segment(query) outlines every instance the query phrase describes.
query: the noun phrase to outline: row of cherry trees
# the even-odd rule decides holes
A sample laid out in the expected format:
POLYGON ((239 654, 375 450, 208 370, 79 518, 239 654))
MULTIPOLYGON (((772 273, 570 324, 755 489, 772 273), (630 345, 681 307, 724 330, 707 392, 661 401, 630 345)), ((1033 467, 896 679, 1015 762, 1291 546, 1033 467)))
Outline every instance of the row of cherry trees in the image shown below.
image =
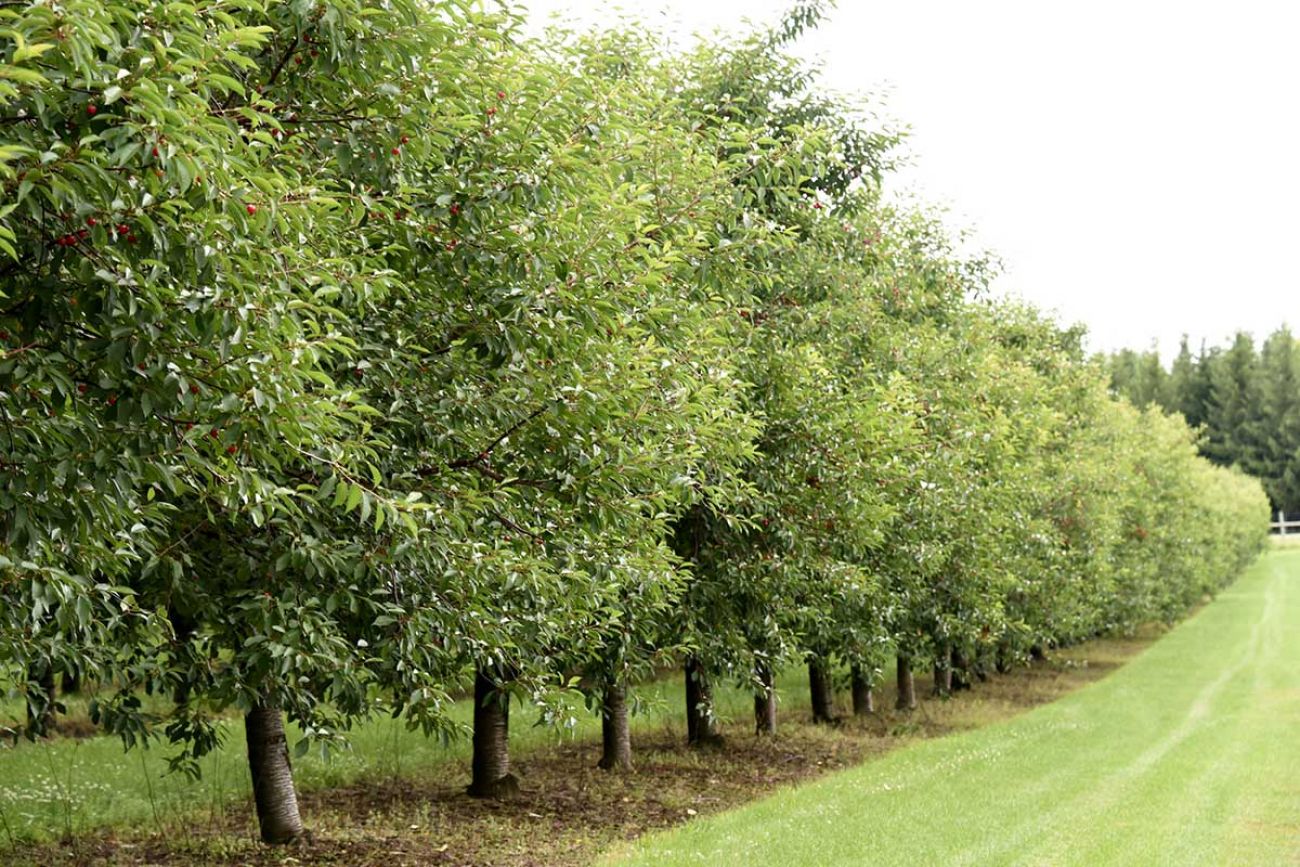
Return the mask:
POLYGON ((709 686, 721 677, 753 685, 758 730, 775 729, 774 671, 807 663, 819 717, 842 670, 862 711, 888 659, 896 658, 904 707, 914 665, 935 665, 939 684, 1006 666, 1046 647, 1177 615, 1231 578, 1259 548, 1267 509, 1256 482, 1201 461, 1181 420, 1113 401, 1071 333, 1026 308, 980 301, 988 267, 954 252, 935 220, 879 196, 900 137, 848 102, 825 95, 784 47, 823 13, 822 3, 799 4, 773 31, 680 54, 635 31, 523 41, 512 13, 485 15, 463 0, 142 3, 66 2, 0 7, 0 275, 0 675, 27 693, 34 732, 49 710, 53 671, 100 682, 94 717, 130 745, 162 732, 185 771, 220 742, 222 713, 243 714, 263 839, 281 843, 301 833, 284 729, 286 715, 311 739, 330 740, 373 712, 398 713, 428 733, 460 735, 448 712, 455 693, 474 690, 473 794, 513 792, 507 746, 511 697, 562 724, 581 695, 605 718, 604 767, 630 767, 629 693, 669 659, 685 663, 690 740, 715 738, 709 686), (171 692, 176 708, 160 719, 141 710, 141 690, 171 692))

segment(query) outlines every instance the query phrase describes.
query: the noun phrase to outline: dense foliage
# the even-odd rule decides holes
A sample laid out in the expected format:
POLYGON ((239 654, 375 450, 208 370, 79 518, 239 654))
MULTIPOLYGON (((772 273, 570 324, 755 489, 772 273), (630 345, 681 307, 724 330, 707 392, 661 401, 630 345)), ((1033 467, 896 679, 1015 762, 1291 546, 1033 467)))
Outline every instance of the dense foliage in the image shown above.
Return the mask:
POLYGON ((1238 333, 1227 347, 1203 347, 1193 356, 1185 337, 1169 369, 1164 368, 1156 351, 1121 350, 1108 358, 1113 390, 1140 407, 1154 405, 1183 416, 1191 427, 1201 429, 1200 453, 1220 466, 1234 466, 1261 480, 1274 509, 1290 513, 1300 512, 1300 343, 1287 327, 1280 327, 1258 346, 1248 333, 1238 333))
POLYGON ((606 767, 627 767, 629 690, 670 660, 686 663, 692 739, 711 740, 708 682, 720 676, 754 684, 760 731, 775 726, 772 671, 805 662, 823 699, 842 669, 865 700, 889 656, 969 679, 1051 646, 1178 615, 1232 578, 1260 547, 1266 503, 1255 482, 1202 461, 1181 418, 1111 400, 1102 368, 1082 357, 1078 336, 1023 308, 981 301, 988 267, 956 253, 933 218, 881 200, 898 135, 847 102, 824 94, 784 47, 824 9, 802 4, 773 32, 680 55, 638 32, 523 40, 510 14, 484 15, 460 0, 171 2, 0 4, 0 275, 0 676, 28 698, 32 736, 49 713, 56 669, 104 684, 95 714, 129 745, 160 733, 179 746, 179 768, 218 744, 221 713, 244 715, 263 837, 277 843, 300 833, 281 718, 287 714, 309 738, 332 739, 363 715, 389 711, 432 733, 460 736, 445 710, 455 692, 474 689, 474 794, 509 795, 508 720, 512 702, 562 725, 584 700, 606 716, 606 767), (140 690, 172 692, 176 709, 160 718, 140 711, 140 690))

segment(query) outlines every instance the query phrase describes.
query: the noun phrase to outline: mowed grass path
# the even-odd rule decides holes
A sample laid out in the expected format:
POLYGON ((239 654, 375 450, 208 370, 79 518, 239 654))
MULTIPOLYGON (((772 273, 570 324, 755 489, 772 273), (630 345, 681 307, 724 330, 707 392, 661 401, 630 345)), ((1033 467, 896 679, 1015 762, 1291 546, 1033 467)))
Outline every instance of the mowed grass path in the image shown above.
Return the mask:
POLYGON ((1006 723, 915 745, 867 764, 641 841, 607 857, 610 864, 807 865, 987 865, 992 864, 1273 865, 1300 864, 1300 549, 1279 549, 1266 555, 1218 599, 1107 679, 1006 723))

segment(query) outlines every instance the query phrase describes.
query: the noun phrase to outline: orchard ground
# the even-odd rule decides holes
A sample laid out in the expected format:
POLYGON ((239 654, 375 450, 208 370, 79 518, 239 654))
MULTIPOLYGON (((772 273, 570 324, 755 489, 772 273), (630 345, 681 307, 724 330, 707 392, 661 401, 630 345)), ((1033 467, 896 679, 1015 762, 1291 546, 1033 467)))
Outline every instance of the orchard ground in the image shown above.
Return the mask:
POLYGON ((1114 675, 1067 698, 1010 721, 918 745, 807 786, 782 791, 751 806, 639 841, 604 862, 624 864, 1180 864, 1300 864, 1300 752, 1294 748, 1300 709, 1300 549, 1288 540, 1266 555, 1233 586, 1114 675))
MULTIPOLYGON (((166 775, 163 749, 124 754, 114 738, 61 738, 0 751, 0 861, 21 864, 146 864, 271 863, 398 864, 581 864, 635 836, 743 804, 772 790, 870 759, 922 739, 988 725, 1054 699, 1105 675, 1147 646, 1159 631, 1152 629, 1134 638, 1100 640, 1054 654, 1050 660, 994 679, 949 701, 924 700, 916 714, 894 714, 889 683, 882 685, 879 704, 886 709, 869 720, 846 719, 834 727, 811 725, 803 671, 793 669, 780 681, 782 717, 776 739, 753 737, 750 694, 731 687, 716 694, 727 740, 722 750, 691 750, 683 746, 681 685, 677 676, 639 690, 646 706, 634 722, 635 774, 616 776, 593 768, 599 753, 599 722, 594 716, 582 719, 575 737, 559 740, 546 729, 517 725, 511 738, 524 797, 507 803, 470 799, 462 791, 468 776, 468 743, 445 746, 389 720, 375 720, 351 734, 352 750, 325 761, 313 752, 295 763, 313 839, 283 852, 261 846, 253 820, 242 738, 233 724, 225 747, 206 760, 203 779, 193 784, 180 775, 166 775)), ((928 697, 928 682, 917 681, 920 694, 928 697)), ((74 718, 85 702, 71 704, 74 718)), ((469 706, 457 708, 467 722, 469 706)))

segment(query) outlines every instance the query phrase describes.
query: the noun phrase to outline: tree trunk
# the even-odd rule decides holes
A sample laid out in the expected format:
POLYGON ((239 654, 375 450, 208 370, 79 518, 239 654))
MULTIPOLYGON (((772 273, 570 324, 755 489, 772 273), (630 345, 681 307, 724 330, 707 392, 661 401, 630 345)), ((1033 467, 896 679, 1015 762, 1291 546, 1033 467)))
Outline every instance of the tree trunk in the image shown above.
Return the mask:
MULTIPOLYGON (((188 642, 195 632, 197 625, 193 618, 181 613, 177 609, 168 607, 168 618, 173 630, 175 642, 179 644, 188 642)), ((192 686, 188 680, 181 680, 173 689, 173 703, 179 707, 188 704, 192 686)))
POLYGON ((824 663, 816 659, 810 659, 808 666, 813 719, 814 723, 829 723, 834 721, 833 706, 833 693, 829 673, 824 663))
POLYGON ((976 653, 971 670, 974 677, 978 682, 983 683, 989 681, 989 671, 991 652, 988 648, 982 648, 976 653))
POLYGON ((934 662, 934 679, 933 694, 937 697, 945 697, 951 695, 952 685, 951 669, 949 658, 949 650, 941 647, 936 654, 934 662))
POLYGON ((999 643, 996 654, 995 663, 995 670, 1000 674, 1006 674, 1010 672, 1011 668, 1011 655, 1009 646, 1004 643, 999 643))
POLYGON ((1030 652, 1031 659, 1035 661, 1042 661, 1046 659, 1044 648, 1039 644, 1031 645, 1030 652))
POLYGON ((61 678, 60 691, 62 695, 71 695, 81 692, 81 679, 78 673, 74 671, 64 671, 61 678))
POLYGON ((871 686, 860 666, 854 664, 851 668, 851 689, 853 710, 854 716, 864 716, 874 713, 874 698, 871 686))
POLYGON ((708 745, 716 743, 720 738, 716 731, 713 717, 711 687, 704 667, 697 657, 690 655, 685 662, 685 678, 688 745, 708 745))
POLYGON ((510 771, 508 736, 509 696, 481 665, 476 671, 475 681, 471 771, 472 779, 467 791, 470 796, 502 799, 512 797, 518 793, 518 780, 510 771))
POLYGON ((757 735, 770 734, 776 734, 777 712, 773 673, 768 665, 761 662, 755 665, 755 673, 761 685, 760 691, 756 692, 754 698, 755 731, 757 735))
POLYGON ((602 717, 602 730, 603 752, 597 767, 607 770, 628 771, 632 770, 629 718, 625 685, 612 676, 606 683, 603 694, 602 717))
POLYGON ((915 710, 917 706, 915 687, 910 657, 905 654, 898 654, 897 659, 897 693, 896 709, 908 711, 915 710))
POLYGON ((951 686, 953 690, 970 690, 972 685, 970 663, 961 652, 954 648, 951 653, 951 686))
POLYGON ((278 706, 261 703, 245 715, 245 728, 248 760, 262 842, 273 845, 287 844, 301 836, 303 832, 281 712, 278 706))
POLYGON ((28 698, 27 716, 28 720, 28 730, 33 737, 45 737, 52 731, 57 703, 55 678, 53 668, 47 664, 37 664, 29 668, 28 677, 30 682, 36 684, 36 690, 28 698))

